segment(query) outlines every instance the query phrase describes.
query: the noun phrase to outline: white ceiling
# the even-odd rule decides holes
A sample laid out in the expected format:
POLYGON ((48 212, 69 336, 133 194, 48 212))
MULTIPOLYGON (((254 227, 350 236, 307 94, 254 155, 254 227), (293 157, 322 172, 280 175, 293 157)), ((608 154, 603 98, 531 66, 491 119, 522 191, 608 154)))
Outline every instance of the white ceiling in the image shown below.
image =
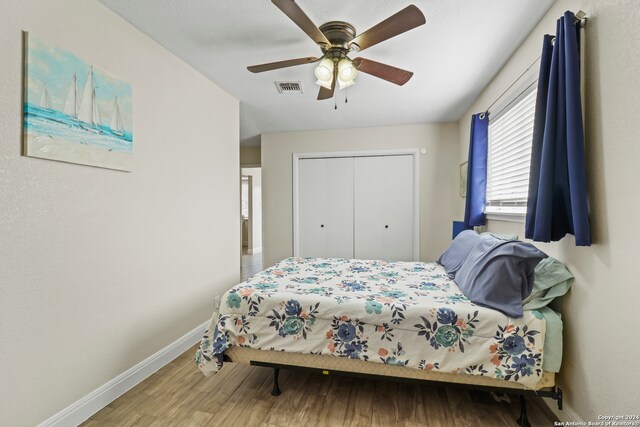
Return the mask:
MULTIPOLYGON (((364 51, 359 56, 414 71, 413 79, 401 87, 362 73, 357 76, 355 85, 348 89, 349 104, 344 104, 345 91, 337 91, 338 111, 332 100, 316 101, 318 86, 314 84, 314 65, 310 64, 257 74, 249 73, 246 66, 322 54, 314 42, 268 0, 99 0, 104 4, 240 100, 240 135, 243 146, 259 143, 257 135, 267 132, 457 121, 550 7, 554 0, 412 0, 426 16, 426 24, 364 51), (301 81, 304 92, 300 95, 279 95, 273 81, 301 81)), ((348 21, 360 33, 407 6, 411 1, 368 0, 364 1, 326 0, 322 1, 296 0, 316 25, 332 20, 348 21)))

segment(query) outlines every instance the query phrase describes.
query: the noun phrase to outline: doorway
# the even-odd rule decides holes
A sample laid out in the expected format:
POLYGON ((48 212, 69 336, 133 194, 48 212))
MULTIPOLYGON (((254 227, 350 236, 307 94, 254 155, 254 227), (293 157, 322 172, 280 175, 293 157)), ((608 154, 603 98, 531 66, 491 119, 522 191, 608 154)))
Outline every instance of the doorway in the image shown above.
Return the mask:
POLYGON ((241 280, 245 280, 262 270, 262 216, 261 167, 243 167, 241 170, 241 217, 242 243, 241 280))

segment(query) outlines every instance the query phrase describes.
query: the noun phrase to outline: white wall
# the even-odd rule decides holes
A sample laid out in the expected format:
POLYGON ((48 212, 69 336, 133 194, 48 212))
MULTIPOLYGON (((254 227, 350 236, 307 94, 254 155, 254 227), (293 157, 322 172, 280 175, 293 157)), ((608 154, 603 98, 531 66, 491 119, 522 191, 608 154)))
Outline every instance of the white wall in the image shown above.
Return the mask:
POLYGON ((459 202, 458 187, 458 127, 456 123, 446 124, 437 124, 296 132, 262 134, 263 221, 263 258, 265 268, 293 254, 292 227, 292 153, 335 151, 356 151, 401 148, 423 148, 427 150, 426 154, 420 156, 420 194, 421 260, 435 260, 451 241, 451 220, 456 217, 459 202))
POLYGON ((3 0, 0 12, 0 247, 0 425, 33 427, 206 321, 211 315, 214 298, 239 280, 239 166, 239 102, 94 0, 3 0), (128 173, 21 156, 22 30, 30 31, 50 43, 66 49, 130 82, 133 88, 135 172, 128 173))
MULTIPOLYGON (((559 305, 565 320, 565 353, 559 382, 565 393, 566 402, 584 421, 596 421, 598 415, 637 414, 640 404, 638 395, 639 371, 634 364, 640 350, 640 312, 638 308, 640 267, 638 262, 640 230, 637 225, 640 212, 638 161, 640 157, 638 112, 640 108, 640 72, 639 42, 640 38, 640 4, 636 1, 560 0, 555 4, 528 38, 460 121, 460 161, 467 160, 470 114, 484 110, 540 55, 543 33, 555 33, 556 21, 565 10, 584 10, 589 16, 586 32, 586 142, 593 245, 585 248, 575 247, 572 235, 554 244, 535 244, 549 254, 564 261, 577 278, 570 293, 559 305)), ((524 234, 523 224, 489 220, 488 229, 493 231, 524 234)), ((568 420, 566 410, 560 419, 568 420)), ((459 209, 462 214, 464 207, 461 202, 459 209)))

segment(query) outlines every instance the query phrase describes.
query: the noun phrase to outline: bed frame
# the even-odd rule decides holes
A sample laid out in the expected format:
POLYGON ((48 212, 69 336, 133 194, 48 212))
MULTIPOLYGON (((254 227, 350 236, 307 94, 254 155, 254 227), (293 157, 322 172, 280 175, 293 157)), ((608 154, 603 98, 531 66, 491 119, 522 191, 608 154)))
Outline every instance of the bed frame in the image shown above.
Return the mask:
POLYGON ((278 379, 280 369, 304 370, 324 375, 344 376, 377 380, 386 380, 460 388, 471 390, 489 391, 519 396, 521 413, 517 421, 519 426, 530 427, 527 414, 526 398, 532 396, 546 397, 554 399, 557 403, 559 409, 562 410, 563 396, 562 390, 555 386, 555 373, 545 372, 534 389, 528 389, 515 382, 480 376, 437 372, 369 362, 327 355, 318 355, 261 350, 243 347, 231 347, 226 350, 224 358, 227 361, 270 368, 274 369, 274 382, 271 394, 276 397, 281 394, 278 379))

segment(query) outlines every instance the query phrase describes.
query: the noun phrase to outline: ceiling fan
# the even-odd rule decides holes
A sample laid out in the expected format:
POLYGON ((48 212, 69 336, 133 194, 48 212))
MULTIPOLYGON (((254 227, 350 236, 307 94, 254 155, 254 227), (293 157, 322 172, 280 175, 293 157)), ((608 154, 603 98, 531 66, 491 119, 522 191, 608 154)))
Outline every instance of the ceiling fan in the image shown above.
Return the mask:
POLYGON ((412 72, 360 57, 349 59, 348 54, 352 52, 358 52, 417 27, 426 23, 424 15, 415 5, 410 5, 366 31, 358 35, 351 24, 341 21, 331 21, 317 27, 294 0, 272 0, 272 2, 309 36, 321 48, 322 56, 301 58, 256 65, 247 67, 249 71, 256 73, 305 64, 320 62, 314 71, 317 78, 316 84, 321 85, 317 100, 332 99, 337 82, 340 89, 354 84, 354 79, 358 71, 363 72, 402 86, 414 76, 412 72))

